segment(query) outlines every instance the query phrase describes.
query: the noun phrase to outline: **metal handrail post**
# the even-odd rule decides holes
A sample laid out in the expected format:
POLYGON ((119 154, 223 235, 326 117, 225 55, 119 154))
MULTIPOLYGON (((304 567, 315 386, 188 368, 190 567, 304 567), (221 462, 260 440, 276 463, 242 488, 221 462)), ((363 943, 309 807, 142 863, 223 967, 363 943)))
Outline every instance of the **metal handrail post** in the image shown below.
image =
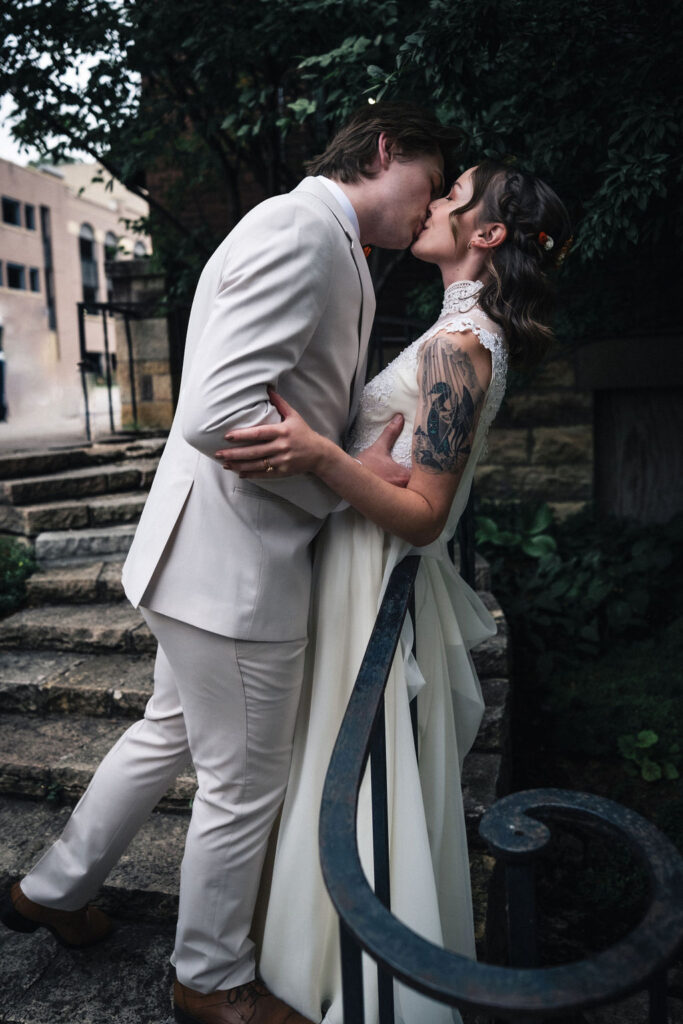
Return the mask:
POLYGON ((106 379, 108 394, 109 419, 111 432, 115 433, 112 396, 112 383, 110 357, 106 309, 102 308, 101 312, 102 316, 105 353, 106 379))

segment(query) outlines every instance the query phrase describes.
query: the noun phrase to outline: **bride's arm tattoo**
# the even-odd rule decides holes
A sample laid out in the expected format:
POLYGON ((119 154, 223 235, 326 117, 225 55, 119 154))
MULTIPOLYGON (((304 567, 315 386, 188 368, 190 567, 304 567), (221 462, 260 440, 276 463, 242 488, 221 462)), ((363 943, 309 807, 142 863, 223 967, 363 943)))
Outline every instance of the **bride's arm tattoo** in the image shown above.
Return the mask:
POLYGON ((420 410, 418 424, 414 432, 413 454, 416 465, 429 472, 460 472, 470 453, 474 432, 485 393, 477 379, 472 361, 467 352, 457 346, 452 337, 437 336, 426 344, 423 351, 420 410))

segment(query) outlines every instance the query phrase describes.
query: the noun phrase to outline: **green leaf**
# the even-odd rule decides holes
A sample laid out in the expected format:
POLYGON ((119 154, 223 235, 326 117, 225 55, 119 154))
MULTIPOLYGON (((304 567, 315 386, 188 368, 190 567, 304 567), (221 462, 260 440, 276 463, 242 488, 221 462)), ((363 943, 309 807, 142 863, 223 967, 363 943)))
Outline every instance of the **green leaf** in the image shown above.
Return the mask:
POLYGON ((623 735, 618 738, 617 743, 619 750, 623 757, 631 760, 636 758, 636 742, 634 737, 629 735, 623 735))
POLYGON ((662 776, 662 770, 660 765, 648 758, 645 758, 641 764, 641 775, 644 780, 650 782, 654 782, 660 780, 662 776))
POLYGON ((663 766, 663 771, 665 779, 672 781, 677 779, 681 776, 675 765, 671 762, 665 762, 663 766))
POLYGON ((553 515, 552 511, 548 505, 544 503, 537 511, 529 531, 532 534, 537 534, 546 530, 553 523, 553 515))
POLYGON ((524 553, 534 558, 540 558, 547 555, 553 554, 557 549, 556 541, 551 537, 547 535, 538 535, 523 541, 521 546, 524 553))
POLYGON ((641 749, 647 749, 653 746, 657 743, 659 738, 657 733, 652 730, 642 730, 637 734, 636 741, 637 746, 641 749))

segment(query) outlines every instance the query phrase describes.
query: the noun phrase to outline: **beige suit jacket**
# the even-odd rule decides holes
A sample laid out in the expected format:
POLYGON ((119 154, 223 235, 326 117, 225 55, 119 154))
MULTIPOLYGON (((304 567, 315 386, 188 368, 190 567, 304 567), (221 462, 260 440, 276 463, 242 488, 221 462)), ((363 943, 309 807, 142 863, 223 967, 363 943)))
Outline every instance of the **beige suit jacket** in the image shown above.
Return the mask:
POLYGON ((251 483, 224 469, 213 457, 230 429, 280 420, 266 393, 272 384, 319 432, 341 444, 356 411, 365 377, 368 341, 375 305, 372 284, 361 245, 344 211, 324 185, 309 177, 291 193, 267 200, 245 216, 214 253, 201 275, 190 315, 179 401, 171 432, 122 574, 125 590, 131 602, 210 631, 238 639, 287 640, 305 636, 310 592, 311 545, 325 518, 340 500, 312 475, 251 483))

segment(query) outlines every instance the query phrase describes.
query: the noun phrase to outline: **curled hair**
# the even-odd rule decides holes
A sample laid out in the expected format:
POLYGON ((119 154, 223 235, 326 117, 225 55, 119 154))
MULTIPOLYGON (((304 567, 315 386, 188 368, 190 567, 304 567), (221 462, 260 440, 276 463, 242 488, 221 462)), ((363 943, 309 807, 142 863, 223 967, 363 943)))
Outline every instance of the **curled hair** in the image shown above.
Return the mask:
POLYGON ((447 164, 454 161, 454 147, 462 141, 463 135, 459 130, 442 126, 433 115, 413 104, 393 102, 380 102, 357 109, 344 127, 337 132, 323 153, 304 164, 308 174, 332 177, 346 183, 356 183, 363 177, 374 177, 378 173, 370 169, 377 155, 379 135, 385 133, 398 158, 410 159, 423 155, 443 152, 447 164))
POLYGON ((557 258, 572 234, 566 208, 551 188, 536 176, 488 159, 477 166, 472 177, 473 193, 470 201, 453 212, 451 222, 454 235, 457 231, 457 215, 481 205, 480 218, 481 223, 502 222, 506 229, 506 237, 502 244, 491 251, 487 264, 491 277, 479 297, 479 305, 505 332, 512 364, 529 367, 539 363, 555 336, 550 325, 555 306, 556 290, 553 271, 557 264, 557 258), (546 249, 539 238, 542 232, 551 237, 554 243, 552 249, 546 249))

